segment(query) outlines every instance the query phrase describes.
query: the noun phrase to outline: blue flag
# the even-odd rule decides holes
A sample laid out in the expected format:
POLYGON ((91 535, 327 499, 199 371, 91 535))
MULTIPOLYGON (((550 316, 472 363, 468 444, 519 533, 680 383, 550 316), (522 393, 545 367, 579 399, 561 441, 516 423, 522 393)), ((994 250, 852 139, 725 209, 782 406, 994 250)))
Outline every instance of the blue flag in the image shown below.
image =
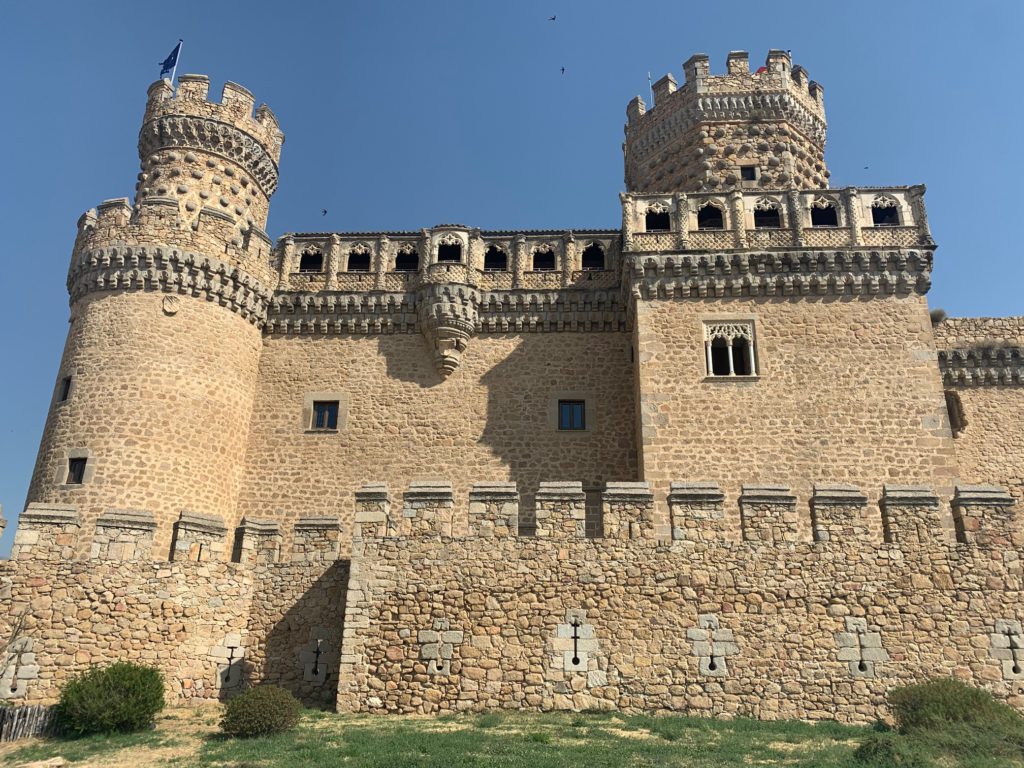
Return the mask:
POLYGON ((176 66, 178 57, 182 44, 182 39, 178 43, 167 58, 162 62, 159 77, 163 78, 165 74, 168 74, 173 72, 176 66))

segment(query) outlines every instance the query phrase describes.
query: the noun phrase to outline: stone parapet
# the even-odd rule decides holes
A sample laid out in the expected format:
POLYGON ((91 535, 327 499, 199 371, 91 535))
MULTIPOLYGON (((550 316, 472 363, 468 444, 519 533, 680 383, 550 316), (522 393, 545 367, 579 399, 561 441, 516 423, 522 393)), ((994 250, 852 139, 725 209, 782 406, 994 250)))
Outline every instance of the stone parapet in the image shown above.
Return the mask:
POLYGON ((237 558, 238 562, 249 565, 270 564, 276 563, 281 559, 282 535, 280 524, 276 521, 264 519, 243 518, 238 530, 238 549, 237 558))
POLYGON ((1015 500, 1006 489, 995 486, 971 485, 961 485, 956 487, 953 503, 953 514, 957 537, 960 542, 988 549, 1001 549, 1015 545, 1019 534, 1016 523, 1015 500))
POLYGON ((473 485, 469 494, 469 536, 490 537, 512 537, 518 535, 519 508, 520 498, 515 482, 481 482, 473 485))
POLYGON ((152 512, 141 510, 107 509, 97 521, 90 552, 90 558, 104 560, 152 560, 153 538, 158 525, 152 512))
POLYGON ((648 482, 608 482, 602 497, 604 538, 664 540, 670 538, 667 524, 657 518, 653 495, 648 482))
POLYGON ((19 518, 11 555, 11 560, 69 560, 73 557, 77 547, 80 528, 80 523, 76 507, 72 505, 57 505, 41 503, 30 503, 19 518))
POLYGON ((328 516, 305 517, 295 521, 291 560, 295 562, 312 562, 336 560, 340 555, 342 524, 340 518, 328 516))
POLYGON ((360 489, 355 492, 355 509, 353 533, 353 538, 381 537, 391 535, 396 532, 396 524, 391 515, 390 491, 387 484, 382 482, 365 483, 360 489))
POLYGON ((815 484, 811 504, 813 539, 820 542, 829 541, 837 543, 846 543, 850 546, 860 547, 871 539, 871 527, 866 516, 868 499, 856 486, 836 484, 815 484))
POLYGON ((669 505, 672 536, 673 540, 696 542, 710 541, 719 542, 726 538, 727 526, 724 505, 724 494, 717 484, 708 482, 672 482, 667 500, 669 505))
POLYGON ((744 540, 766 543, 794 543, 799 540, 798 521, 796 510, 796 499, 788 486, 778 485, 743 485, 740 501, 742 532, 744 540))
POLYGON ((557 481, 555 482, 541 482, 535 497, 536 538, 585 538, 586 501, 581 482, 557 481))
POLYGON ((219 562, 226 559, 226 541, 227 529, 221 517, 213 515, 206 515, 182 510, 179 519, 175 524, 174 541, 172 547, 171 559, 204 562, 210 561, 219 562))
POLYGON ((453 531, 454 495, 451 483, 443 480, 424 480, 412 482, 403 494, 403 508, 398 530, 399 535, 408 536, 451 536, 453 531))
POLYGON ((936 545, 944 539, 938 498, 932 488, 925 486, 899 485, 886 484, 884 488, 881 503, 885 536, 886 541, 898 545, 906 551, 912 551, 936 545))

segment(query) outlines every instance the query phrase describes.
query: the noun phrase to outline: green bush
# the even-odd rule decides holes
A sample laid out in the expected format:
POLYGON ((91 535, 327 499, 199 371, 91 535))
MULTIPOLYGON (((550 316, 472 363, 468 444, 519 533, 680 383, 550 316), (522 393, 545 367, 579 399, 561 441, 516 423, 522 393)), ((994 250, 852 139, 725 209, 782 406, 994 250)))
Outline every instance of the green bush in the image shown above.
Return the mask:
POLYGON ((221 729, 224 734, 235 737, 250 737, 284 732, 293 729, 298 722, 302 706, 298 700, 288 691, 272 685, 260 685, 245 692, 228 702, 221 722, 221 729))
POLYGON ((1006 704, 996 701, 989 692, 968 685, 956 679, 946 678, 893 689, 887 694, 888 702, 898 730, 903 733, 925 730, 929 731, 944 730, 959 724, 974 726, 986 729, 997 727, 1024 731, 1024 718, 1006 704))
POLYGON ((854 753, 855 760, 865 765, 880 768, 926 768, 932 764, 916 749, 913 742, 896 733, 872 733, 857 748, 854 753))
POLYGON ((158 669, 120 661, 107 667, 93 667, 63 687, 58 706, 58 716, 67 732, 80 735, 99 733, 103 734, 135 732, 152 727, 156 716, 165 706, 163 676, 158 669))

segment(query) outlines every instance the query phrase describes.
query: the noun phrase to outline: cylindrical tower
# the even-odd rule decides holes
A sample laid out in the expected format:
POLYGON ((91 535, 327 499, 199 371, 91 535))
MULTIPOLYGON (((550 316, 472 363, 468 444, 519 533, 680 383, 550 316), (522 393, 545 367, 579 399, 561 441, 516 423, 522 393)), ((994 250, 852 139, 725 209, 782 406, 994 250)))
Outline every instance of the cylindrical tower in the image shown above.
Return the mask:
POLYGON ((264 231, 270 197, 276 186, 283 135, 272 112, 264 105, 254 112, 252 94, 232 82, 225 85, 220 103, 207 102, 208 78, 183 75, 176 93, 166 79, 151 86, 139 142, 141 168, 134 207, 125 199, 107 201, 82 216, 68 274, 71 309, 70 329, 27 501, 76 506, 84 535, 80 554, 88 553, 95 521, 107 511, 128 509, 149 512, 155 520, 154 557, 168 557, 174 524, 183 511, 220 517, 228 528, 233 527, 261 346, 261 330, 272 288, 271 242, 264 231))

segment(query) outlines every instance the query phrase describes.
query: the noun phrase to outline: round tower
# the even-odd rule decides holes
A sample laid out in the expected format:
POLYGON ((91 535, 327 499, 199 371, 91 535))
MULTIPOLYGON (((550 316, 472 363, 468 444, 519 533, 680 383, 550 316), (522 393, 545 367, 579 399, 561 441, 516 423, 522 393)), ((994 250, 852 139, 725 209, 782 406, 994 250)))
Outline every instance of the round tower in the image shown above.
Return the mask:
POLYGON ((726 74, 711 76, 708 55, 696 53, 684 65, 685 82, 680 88, 670 73, 652 85, 654 103, 649 111, 639 95, 628 104, 624 146, 625 182, 628 192, 653 193, 712 191, 732 189, 826 189, 829 175, 824 158, 826 127, 822 86, 809 80, 804 68, 792 66, 789 51, 771 50, 763 66, 751 73, 747 51, 729 53, 726 74))
MULTIPOLYGON (((153 556, 161 560, 169 555, 176 522, 183 514, 216 517, 206 527, 233 529, 261 347, 261 332, 275 277, 271 259, 272 243, 264 231, 270 197, 276 188, 283 135, 272 112, 265 105, 254 111, 253 95, 237 84, 226 83, 219 103, 207 101, 209 78, 186 74, 175 91, 166 79, 151 85, 138 145, 141 165, 134 206, 125 199, 108 200, 81 217, 68 275, 71 310, 70 328, 27 502, 74 506, 83 532, 80 554, 87 554, 96 522, 113 511, 133 510, 137 519, 154 521, 153 556)), ((226 557, 226 542, 206 551, 204 559, 226 557)))

